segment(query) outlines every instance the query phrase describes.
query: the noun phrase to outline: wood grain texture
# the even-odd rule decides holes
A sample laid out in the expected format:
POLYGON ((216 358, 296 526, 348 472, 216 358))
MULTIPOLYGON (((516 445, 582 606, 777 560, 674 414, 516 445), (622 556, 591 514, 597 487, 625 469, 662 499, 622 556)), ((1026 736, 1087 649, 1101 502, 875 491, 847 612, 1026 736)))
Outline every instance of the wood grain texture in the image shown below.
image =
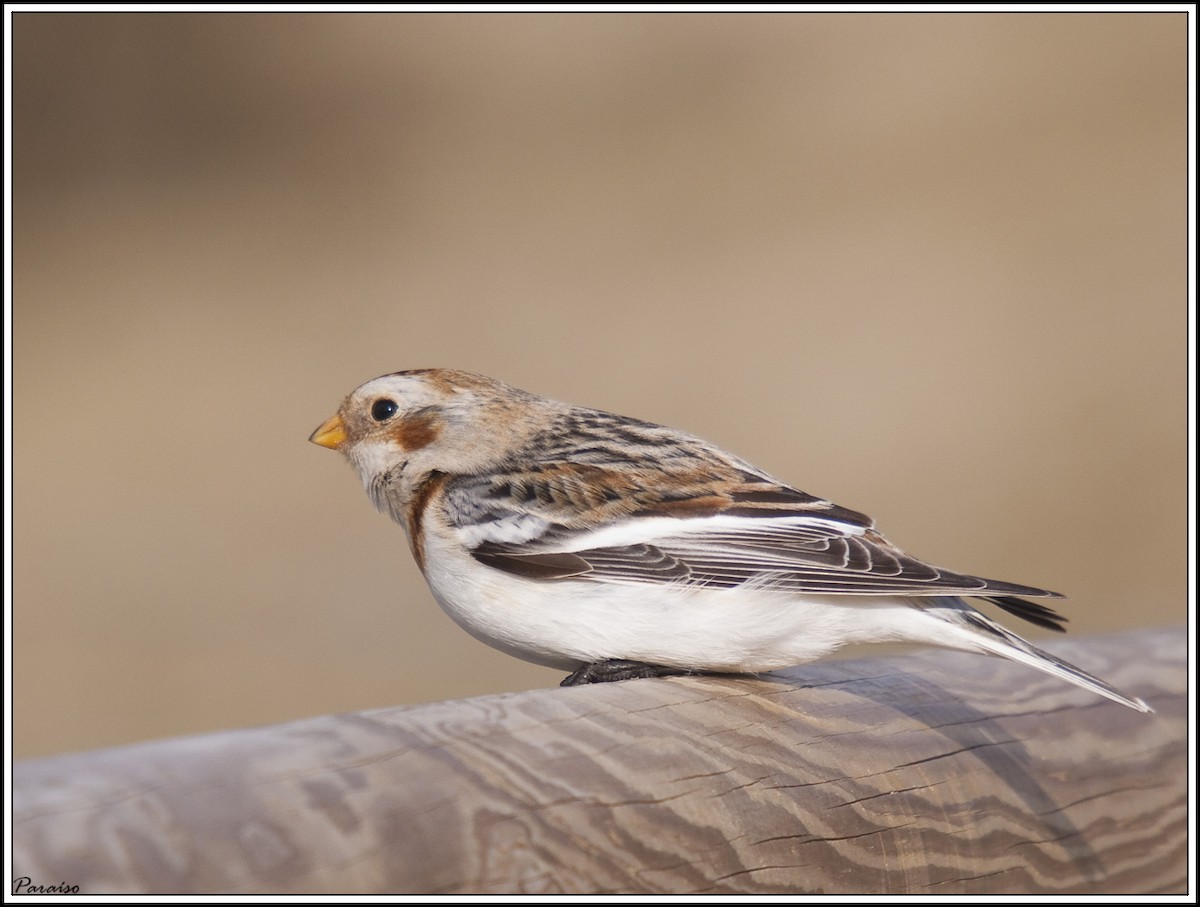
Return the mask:
POLYGON ((969 893, 1181 893, 1187 891, 1187 644, 1182 627, 1047 646, 1153 704, 1158 714, 1146 716, 1001 659, 945 652, 812 665, 760 677, 687 677, 536 691, 351 714, 29 761, 14 765, 13 874, 40 884, 79 885, 81 893, 969 893))

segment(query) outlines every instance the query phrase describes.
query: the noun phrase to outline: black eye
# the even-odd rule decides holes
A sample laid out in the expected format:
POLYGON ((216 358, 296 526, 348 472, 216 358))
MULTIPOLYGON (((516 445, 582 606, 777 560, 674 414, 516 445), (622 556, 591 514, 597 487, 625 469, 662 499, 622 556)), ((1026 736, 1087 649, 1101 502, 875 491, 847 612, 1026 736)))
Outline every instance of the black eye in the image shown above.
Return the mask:
POLYGON ((374 420, 378 422, 382 422, 387 420, 397 412, 399 408, 397 402, 384 398, 375 401, 372 406, 371 411, 371 415, 374 420))

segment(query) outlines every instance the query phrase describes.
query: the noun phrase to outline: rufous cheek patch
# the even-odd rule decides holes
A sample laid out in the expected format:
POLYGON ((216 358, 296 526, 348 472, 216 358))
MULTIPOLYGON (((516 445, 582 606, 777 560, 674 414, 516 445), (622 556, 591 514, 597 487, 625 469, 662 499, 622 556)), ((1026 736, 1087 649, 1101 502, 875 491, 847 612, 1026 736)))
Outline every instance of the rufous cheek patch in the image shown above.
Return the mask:
POLYGON ((423 448, 433 443, 440 435, 442 428, 442 421, 436 414, 427 412, 412 415, 397 422, 391 432, 393 437, 405 451, 410 452, 423 448))

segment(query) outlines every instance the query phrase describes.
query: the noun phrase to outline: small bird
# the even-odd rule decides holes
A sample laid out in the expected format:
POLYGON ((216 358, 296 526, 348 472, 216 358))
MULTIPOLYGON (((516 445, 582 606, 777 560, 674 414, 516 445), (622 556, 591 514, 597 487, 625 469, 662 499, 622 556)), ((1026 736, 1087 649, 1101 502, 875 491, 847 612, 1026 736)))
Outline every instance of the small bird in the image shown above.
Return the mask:
POLYGON ((543 398, 481 375, 450 369, 416 369, 384 375, 359 386, 309 439, 347 455, 373 504, 403 527, 413 556, 443 610, 472 636, 518 658, 571 672, 563 685, 702 672, 761 672, 815 660, 849 643, 908 642, 1000 655, 1026 664, 1140 711, 1153 711, 1146 703, 1035 647, 965 602, 963 596, 978 598, 1041 627, 1062 632, 1065 617, 1024 597, 1063 598, 1043 589, 953 572, 917 560, 886 540, 868 516, 798 490, 707 441, 661 425, 543 398))

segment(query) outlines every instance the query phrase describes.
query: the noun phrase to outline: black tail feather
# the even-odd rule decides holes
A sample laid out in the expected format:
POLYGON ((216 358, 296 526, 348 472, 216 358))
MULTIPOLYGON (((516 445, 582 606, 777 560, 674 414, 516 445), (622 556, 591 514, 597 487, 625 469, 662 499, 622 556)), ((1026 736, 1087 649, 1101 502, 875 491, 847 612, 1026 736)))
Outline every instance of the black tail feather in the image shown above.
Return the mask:
POLYGON ((1013 596, 984 596, 983 598, 1007 612, 1041 627, 1060 632, 1065 632, 1065 627, 1061 625, 1069 619, 1050 608, 1043 605, 1013 596))

